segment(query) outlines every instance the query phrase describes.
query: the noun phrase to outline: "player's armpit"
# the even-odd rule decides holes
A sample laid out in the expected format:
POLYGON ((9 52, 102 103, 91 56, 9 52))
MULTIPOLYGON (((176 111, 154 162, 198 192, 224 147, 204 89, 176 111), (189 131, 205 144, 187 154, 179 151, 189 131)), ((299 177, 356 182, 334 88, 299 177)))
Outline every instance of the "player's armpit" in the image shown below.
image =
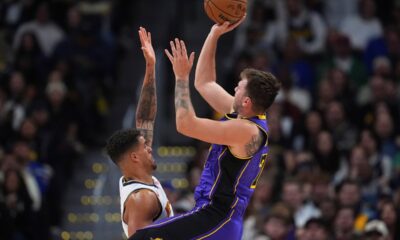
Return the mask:
POLYGON ((160 204, 155 193, 146 189, 142 189, 138 191, 131 194, 125 203, 124 208, 125 208, 123 218, 124 222, 128 225, 128 232, 129 236, 133 235, 137 230, 147 226, 153 222, 153 219, 157 217, 161 210, 160 204))

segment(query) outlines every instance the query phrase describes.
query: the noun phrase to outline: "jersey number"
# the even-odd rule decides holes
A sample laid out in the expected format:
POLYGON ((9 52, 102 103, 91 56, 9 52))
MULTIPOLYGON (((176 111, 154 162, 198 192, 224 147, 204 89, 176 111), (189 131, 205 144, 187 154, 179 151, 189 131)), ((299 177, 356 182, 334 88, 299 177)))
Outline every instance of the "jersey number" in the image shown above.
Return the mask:
POLYGON ((259 164, 259 171, 257 176, 250 187, 251 189, 255 189, 258 181, 260 177, 261 176, 266 163, 267 158, 268 154, 263 154, 261 158, 261 160, 259 164))

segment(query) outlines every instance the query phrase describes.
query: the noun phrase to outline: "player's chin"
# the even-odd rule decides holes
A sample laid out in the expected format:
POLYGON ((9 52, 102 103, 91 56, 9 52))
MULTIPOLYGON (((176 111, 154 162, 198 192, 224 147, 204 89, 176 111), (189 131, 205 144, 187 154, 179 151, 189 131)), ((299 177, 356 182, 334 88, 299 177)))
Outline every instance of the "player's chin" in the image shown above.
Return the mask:
POLYGON ((154 163, 152 165, 153 170, 156 170, 157 169, 157 165, 158 164, 154 163))

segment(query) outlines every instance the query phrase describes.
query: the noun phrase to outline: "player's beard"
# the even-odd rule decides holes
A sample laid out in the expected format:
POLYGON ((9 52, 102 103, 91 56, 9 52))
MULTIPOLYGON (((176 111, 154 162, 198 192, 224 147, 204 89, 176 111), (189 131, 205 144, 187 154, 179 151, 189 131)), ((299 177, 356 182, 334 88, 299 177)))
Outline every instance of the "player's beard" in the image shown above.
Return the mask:
POLYGON ((239 113, 242 109, 242 108, 240 100, 237 100, 235 99, 233 104, 233 108, 234 112, 239 113))

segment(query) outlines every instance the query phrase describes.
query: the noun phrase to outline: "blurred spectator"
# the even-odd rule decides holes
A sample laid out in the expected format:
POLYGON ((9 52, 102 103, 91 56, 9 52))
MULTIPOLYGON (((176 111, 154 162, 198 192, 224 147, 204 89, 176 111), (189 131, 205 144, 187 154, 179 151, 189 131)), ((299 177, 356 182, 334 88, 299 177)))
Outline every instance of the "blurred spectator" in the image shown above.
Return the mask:
POLYGON ((297 238, 300 240, 310 240, 308 239, 317 240, 328 240, 330 237, 330 230, 328 225, 320 218, 312 218, 306 222, 304 232, 297 238))
POLYGON ((381 36, 383 32, 382 26, 380 22, 376 17, 376 8, 374 0, 360 0, 359 2, 358 13, 344 19, 341 25, 340 30, 343 34, 347 35, 350 39, 351 44, 354 49, 358 51, 363 51, 366 47, 369 41, 374 38, 381 36))
POLYGON ((363 234, 362 239, 369 240, 386 240, 388 239, 388 235, 389 233, 387 227, 384 222, 383 222, 379 220, 375 220, 368 222, 365 227, 363 234))
POLYGON ((306 61, 302 55, 300 50, 299 45, 295 38, 288 38, 283 48, 282 53, 282 60, 276 64, 281 67, 282 66, 286 66, 290 70, 290 74, 292 81, 292 83, 295 88, 299 88, 307 90, 312 91, 314 87, 314 71, 311 65, 306 61))
POLYGON ((390 200, 391 201, 385 201, 381 207, 380 206, 379 214, 380 218, 386 225, 389 231, 389 238, 387 239, 399 239, 400 235, 400 229, 399 210, 395 207, 394 203, 390 200))
POLYGON ((347 153, 350 149, 356 142, 357 133, 355 127, 351 123, 346 116, 345 110, 343 104, 338 101, 331 101, 325 110, 325 121, 327 128, 332 134, 333 141, 336 143, 337 149, 340 154, 347 153))
POLYGON ((360 145, 364 150, 367 156, 369 163, 372 167, 375 180, 379 181, 380 187, 383 191, 389 191, 388 189, 390 180, 392 177, 393 170, 392 167, 392 162, 390 157, 380 152, 381 147, 378 141, 378 138, 374 132, 365 128, 361 133, 360 138, 360 145))
POLYGON ((339 28, 343 20, 350 16, 355 15, 357 12, 358 0, 336 0, 334 1, 323 1, 324 7, 324 15, 328 24, 329 27, 337 29, 339 28))
POLYGON ((366 69, 365 68, 362 61, 352 53, 352 49, 351 47, 349 38, 346 36, 335 32, 331 32, 329 37, 328 46, 332 52, 328 54, 325 60, 319 67, 319 73, 321 77, 326 75, 330 69, 335 68, 340 70, 344 72, 350 80, 350 84, 358 87, 362 86, 366 83, 367 79, 366 69))
POLYGON ((18 171, 14 169, 7 169, 4 174, 4 184, 2 188, 3 201, 0 202, 2 212, 0 220, 1 221, 6 224, 2 228, 2 233, 5 238, 3 239, 32 239, 33 232, 32 225, 32 201, 28 193, 22 177, 18 171))
POLYGON ((35 34, 38 40, 40 46, 46 56, 50 57, 56 45, 63 39, 64 35, 63 31, 54 23, 51 21, 49 5, 45 3, 43 3, 38 6, 36 13, 36 18, 32 21, 25 23, 19 27, 15 36, 13 43, 13 48, 18 49, 22 41, 23 35, 27 32, 31 32, 35 34))
POLYGON ((315 143, 316 145, 312 148, 314 149, 313 153, 314 153, 315 160, 319 168, 324 172, 332 175, 338 170, 340 163, 340 155, 332 136, 329 132, 325 131, 321 131, 318 135, 315 143))
POLYGON ((277 204, 273 208, 269 214, 268 213, 263 222, 262 231, 261 235, 255 238, 255 240, 284 240, 293 239, 292 234, 293 236, 293 219, 291 219, 291 212, 286 206, 277 204))
POLYGON ((384 35, 370 40, 365 50, 364 55, 364 61, 368 70, 370 74, 373 69, 373 64, 374 60, 378 57, 385 57, 389 58, 391 65, 393 65, 400 60, 400 43, 399 34, 393 26, 388 26, 384 28, 384 35))
POLYGON ((335 239, 338 240, 352 240, 357 239, 357 238, 354 233, 354 225, 356 214, 355 216, 355 211, 353 208, 349 207, 342 207, 338 209, 335 219, 334 224, 334 231, 335 239))
POLYGON ((306 53, 312 55, 320 54, 323 50, 325 41, 326 33, 325 25, 320 15, 316 12, 308 10, 303 0, 286 0, 286 11, 281 18, 278 18, 276 24, 268 34, 271 35, 274 43, 285 43, 289 38, 293 38, 297 40, 301 50, 306 53))
POLYGON ((294 218, 295 226, 300 228, 304 226, 309 219, 320 216, 320 212, 318 208, 317 208, 312 204, 306 201, 304 197, 303 188, 300 182, 295 180, 288 179, 283 184, 282 199, 284 203, 288 205, 293 213, 294 218))

